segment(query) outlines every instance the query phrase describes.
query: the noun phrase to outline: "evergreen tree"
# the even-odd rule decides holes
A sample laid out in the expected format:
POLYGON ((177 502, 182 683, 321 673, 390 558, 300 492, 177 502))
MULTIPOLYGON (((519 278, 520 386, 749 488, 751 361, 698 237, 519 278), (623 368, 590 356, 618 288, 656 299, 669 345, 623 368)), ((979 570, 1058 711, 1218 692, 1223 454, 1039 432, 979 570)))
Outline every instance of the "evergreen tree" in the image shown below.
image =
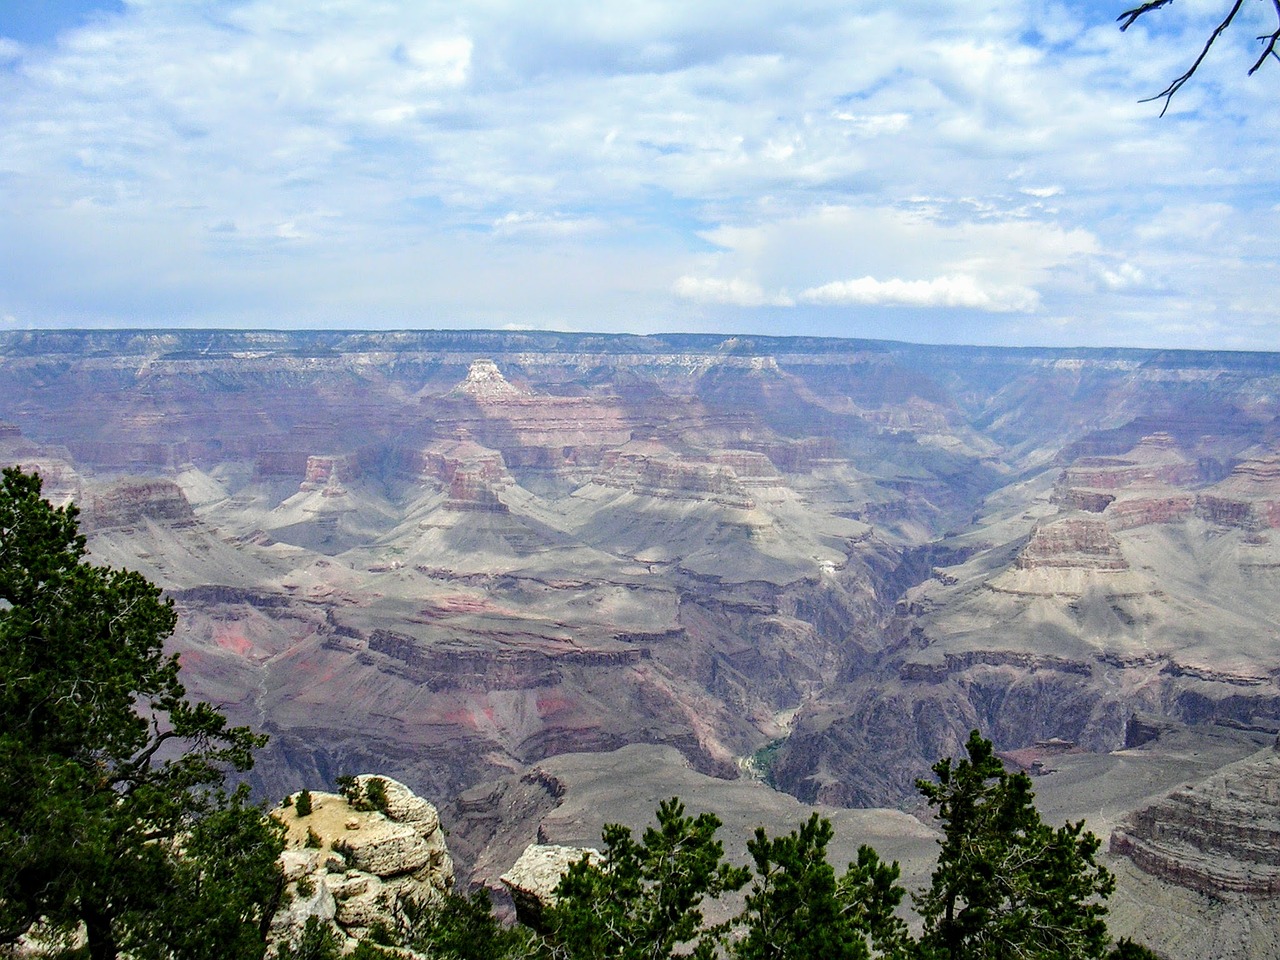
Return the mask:
POLYGON ((261 957, 262 933, 279 882, 274 858, 283 844, 282 833, 239 794, 229 798, 218 790, 228 767, 246 771, 261 739, 245 728, 233 728, 209 704, 188 702, 178 677, 179 661, 161 650, 176 621, 171 604, 140 574, 89 564, 73 507, 55 508, 40 497, 40 478, 7 468, 0 483, 0 786, 0 944, 12 942, 42 916, 56 931, 84 923, 91 960, 112 960, 124 949, 138 957, 261 957), (181 917, 208 926, 219 945, 198 948, 171 939, 181 917))
POLYGON ((944 834, 930 887, 914 899, 923 923, 922 956, 950 960, 995 960, 1008 957, 1071 960, 1105 957, 1108 941, 1105 900, 1114 889, 1114 878, 1095 859, 1101 842, 1079 822, 1053 829, 1043 824, 1034 805, 1030 779, 1025 773, 1007 774, 991 743, 973 730, 967 743, 968 759, 939 761, 933 768, 937 781, 918 781, 917 786, 936 813, 944 834))
POLYGON ((755 864, 756 879, 746 899, 745 909, 737 922, 747 928, 744 936, 733 946, 733 956, 741 960, 865 960, 871 956, 871 941, 875 941, 878 953, 897 953, 906 946, 905 925, 892 914, 905 893, 896 883, 899 868, 884 866, 871 848, 862 846, 858 861, 838 880, 825 852, 833 833, 831 823, 814 813, 800 829, 771 840, 760 827, 747 845, 755 864))
POLYGON ((493 914, 490 896, 486 890, 480 889, 468 897, 447 893, 441 903, 418 907, 410 918, 407 944, 419 952, 436 960, 500 960, 529 957, 532 950, 527 929, 504 927, 493 914))
POLYGON ((558 904, 546 913, 547 935, 556 956, 579 960, 608 957, 623 960, 661 960, 678 955, 710 959, 725 930, 723 926, 706 926, 700 906, 704 899, 742 888, 750 877, 746 868, 735 868, 724 862, 722 843, 714 837, 722 822, 710 812, 689 818, 682 803, 673 798, 659 804, 656 827, 647 828, 638 844, 629 828, 614 823, 603 830, 604 861, 592 864, 586 857, 571 866, 556 889, 558 904))

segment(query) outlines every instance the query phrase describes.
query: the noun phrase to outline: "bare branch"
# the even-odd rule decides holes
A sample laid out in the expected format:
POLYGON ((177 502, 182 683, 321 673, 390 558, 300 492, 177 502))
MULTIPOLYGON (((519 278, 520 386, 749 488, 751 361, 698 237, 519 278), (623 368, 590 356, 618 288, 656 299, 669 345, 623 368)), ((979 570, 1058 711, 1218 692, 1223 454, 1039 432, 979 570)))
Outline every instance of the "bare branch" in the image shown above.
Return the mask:
POLYGON ((1149 0, 1138 7, 1122 13, 1116 20, 1121 23, 1120 30, 1125 31, 1143 15, 1153 10, 1158 9, 1173 1, 1171 0, 1149 0))
MULTIPOLYGON (((1233 22, 1243 5, 1244 0, 1234 0, 1227 14, 1212 32, 1204 44, 1199 54, 1189 68, 1155 96, 1139 101, 1148 102, 1163 99, 1164 103, 1160 116, 1165 115, 1173 97, 1198 70, 1217 41, 1233 22)), ((1270 58, 1280 61, 1280 11, 1280 0, 1271 0, 1276 16, 1277 24, 1275 32, 1258 36, 1257 40, 1264 44, 1264 49, 1247 72, 1250 77, 1270 58)), ((1125 31, 1144 15, 1167 5, 1174 0, 1149 0, 1117 16, 1121 31, 1125 31)))
POLYGON ((1253 66, 1249 70, 1247 75, 1251 76, 1259 69, 1269 56, 1274 57, 1280 62, 1280 54, 1276 51, 1277 44, 1280 40, 1280 0, 1271 0, 1276 13, 1277 19, 1277 29, 1269 35, 1260 35, 1257 40, 1267 43, 1263 51, 1253 66))
POLYGON ((1173 81, 1160 93, 1152 97, 1144 99, 1138 102, 1150 102, 1163 98, 1165 102, 1159 115, 1163 117, 1168 108, 1172 98, 1185 83, 1193 76, 1207 56, 1212 47, 1221 35, 1230 25, 1243 4, 1244 0, 1236 0, 1228 14, 1212 33, 1204 45, 1199 55, 1188 69, 1180 76, 1173 81))

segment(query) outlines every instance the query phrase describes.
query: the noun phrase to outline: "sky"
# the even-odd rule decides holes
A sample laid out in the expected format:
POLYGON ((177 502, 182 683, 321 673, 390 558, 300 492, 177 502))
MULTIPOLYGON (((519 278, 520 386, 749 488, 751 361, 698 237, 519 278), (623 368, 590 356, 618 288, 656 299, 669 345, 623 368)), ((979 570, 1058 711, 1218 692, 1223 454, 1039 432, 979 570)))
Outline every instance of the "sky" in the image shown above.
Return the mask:
POLYGON ((448 0, 0 0, 0 329, 80 327, 460 328, 845 336, 971 344, 1280 350, 1280 61, 1248 77, 1272 4, 1249 1, 1196 76, 1169 104, 1143 102, 1189 66, 1228 0, 1178 0, 1121 34, 1115 21, 1126 0, 786 0, 448 0))

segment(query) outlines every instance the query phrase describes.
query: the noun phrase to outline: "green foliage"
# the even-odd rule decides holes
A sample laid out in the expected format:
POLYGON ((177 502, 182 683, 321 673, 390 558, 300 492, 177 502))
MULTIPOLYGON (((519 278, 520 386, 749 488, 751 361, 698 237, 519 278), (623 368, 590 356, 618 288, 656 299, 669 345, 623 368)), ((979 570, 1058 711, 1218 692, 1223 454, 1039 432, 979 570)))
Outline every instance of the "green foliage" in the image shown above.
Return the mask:
POLYGON ((504 927, 493 914, 489 893, 482 888, 467 898, 450 892, 439 905, 418 906, 408 924, 407 945, 435 960, 503 960, 527 957, 531 952, 527 930, 504 927))
POLYGON ((355 865, 355 857, 351 846, 341 839, 333 839, 330 844, 330 848, 340 856, 347 867, 351 867, 355 865))
POLYGON ((351 953, 347 955, 346 960, 399 960, 408 956, 401 952, 383 945, 377 944, 367 939, 359 942, 351 953))
POLYGON ((277 953, 277 960, 338 960, 341 955, 341 944, 331 925, 313 916, 308 918, 300 936, 292 942, 281 945, 277 953))
POLYGON ((1095 859, 1101 842, 1078 822, 1055 829, 1044 826, 1033 804, 1030 778, 1023 773, 1007 774, 989 742, 973 730, 967 744, 968 759, 939 761, 933 768, 937 781, 918 781, 918 788, 937 813, 944 835, 930 887, 914 899, 924 925, 921 945, 925 956, 969 960, 1012 957, 1097 958, 1106 954, 1105 898, 1114 890, 1114 879, 1095 859))
POLYGON ((369 807, 385 814, 388 808, 388 797, 386 791, 386 782, 382 778, 374 777, 368 780, 365 785, 365 796, 369 807))
POLYGON ((276 859, 284 844, 284 825, 248 802, 248 788, 242 785, 234 794, 221 798, 214 811, 194 823, 190 832, 181 838, 181 851, 166 876, 169 887, 163 908, 125 916, 125 926, 130 932, 128 951, 133 960, 166 960, 172 958, 203 960, 261 957, 267 927, 285 888, 276 859))
POLYGON ((799 830, 770 840, 761 827, 747 846, 754 861, 756 878, 746 899, 745 908, 735 923, 745 927, 745 934, 733 947, 733 956, 742 960, 859 960, 872 956, 872 945, 880 955, 902 956, 907 944, 905 924, 893 914, 906 892, 897 883, 898 865, 884 866, 872 849, 864 845, 859 851, 859 859, 838 879, 825 854, 833 833, 831 822, 814 814, 799 830))
POLYGON ((0 944, 11 942, 41 916, 56 930, 85 924, 92 959, 113 958, 124 949, 139 957, 262 956, 262 939, 248 947, 249 932, 258 933, 281 886, 274 859, 284 839, 242 795, 219 792, 227 767, 248 770, 254 749, 266 740, 243 728, 232 728, 211 705, 189 702, 178 678, 179 662, 161 649, 176 623, 172 606, 142 575, 87 563, 74 507, 55 508, 40 497, 40 478, 7 468, 0 483, 0 770, 0 944), (193 918, 195 909, 210 911, 208 923, 222 946, 198 947, 177 933, 177 917, 193 918), (232 836, 253 848, 236 853, 224 842, 232 836), (225 891, 232 899, 219 908, 216 891, 225 891))
POLYGON ((898 863, 885 864, 874 849, 864 844, 859 847, 856 863, 851 863, 837 884, 837 896, 843 906, 846 921, 855 929, 864 931, 872 948, 872 954, 889 958, 910 956, 915 945, 908 935, 907 926, 896 912, 906 892, 898 883, 900 872, 898 863))
POLYGON ((299 793, 295 805, 295 815, 299 818, 307 817, 313 812, 312 797, 308 789, 303 788, 299 793))
POLYGON ((359 808, 363 802, 363 792, 361 786, 354 776, 348 775, 344 775, 336 777, 336 784, 339 792, 351 806, 359 808))
POLYGON ((287 809, 293 806, 293 799, 291 795, 286 795, 281 801, 281 808, 287 809))
POLYGON ((1158 954, 1146 947, 1128 938, 1121 938, 1108 955, 1108 960, 1161 960, 1158 954))
POLYGON ((304 844, 305 848, 317 849, 322 847, 322 841, 320 836, 310 827, 308 827, 306 839, 304 844))
POLYGON ((751 773, 770 786, 776 786, 774 779, 773 766, 777 759, 782 747, 786 742, 785 738, 778 738, 757 750, 751 755, 748 764, 751 773))
POLYGON ((690 818, 676 797, 659 804, 656 827, 647 828, 640 843, 636 843, 629 828, 614 823, 603 830, 604 856, 599 864, 584 858, 570 867, 557 888, 558 904, 546 913, 548 938, 560 955, 575 960, 613 956, 622 960, 658 960, 680 954, 709 959, 726 931, 723 926, 706 926, 700 906, 704 899, 742 888, 749 878, 749 871, 724 862, 722 843, 714 837, 722 821, 709 812, 690 818))
POLYGON ((376 810, 385 814, 388 806, 388 799, 385 780, 378 777, 371 777, 362 784, 356 777, 348 775, 336 777, 336 783, 339 792, 352 808, 361 811, 376 810))
POLYGON ((317 888, 314 881, 309 876, 302 876, 297 880, 295 885, 298 895, 304 898, 311 898, 315 893, 317 888))

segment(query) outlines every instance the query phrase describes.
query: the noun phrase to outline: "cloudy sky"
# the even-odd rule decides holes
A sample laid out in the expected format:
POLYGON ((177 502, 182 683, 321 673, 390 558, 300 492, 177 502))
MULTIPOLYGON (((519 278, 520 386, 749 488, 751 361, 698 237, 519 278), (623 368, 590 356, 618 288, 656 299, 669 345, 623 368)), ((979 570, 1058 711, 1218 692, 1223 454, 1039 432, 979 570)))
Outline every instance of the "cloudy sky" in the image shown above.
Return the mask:
POLYGON ((1180 0, 1122 35, 1114 24, 1125 0, 786 0, 448 0, 4 0, 0 5, 0 329, 63 326, 506 327, 647 332, 683 330, 881 337, 930 342, 1280 349, 1280 62, 1247 77, 1271 3, 1254 2, 1161 119, 1159 103, 1141 103, 1186 68, 1228 2, 1180 0))

